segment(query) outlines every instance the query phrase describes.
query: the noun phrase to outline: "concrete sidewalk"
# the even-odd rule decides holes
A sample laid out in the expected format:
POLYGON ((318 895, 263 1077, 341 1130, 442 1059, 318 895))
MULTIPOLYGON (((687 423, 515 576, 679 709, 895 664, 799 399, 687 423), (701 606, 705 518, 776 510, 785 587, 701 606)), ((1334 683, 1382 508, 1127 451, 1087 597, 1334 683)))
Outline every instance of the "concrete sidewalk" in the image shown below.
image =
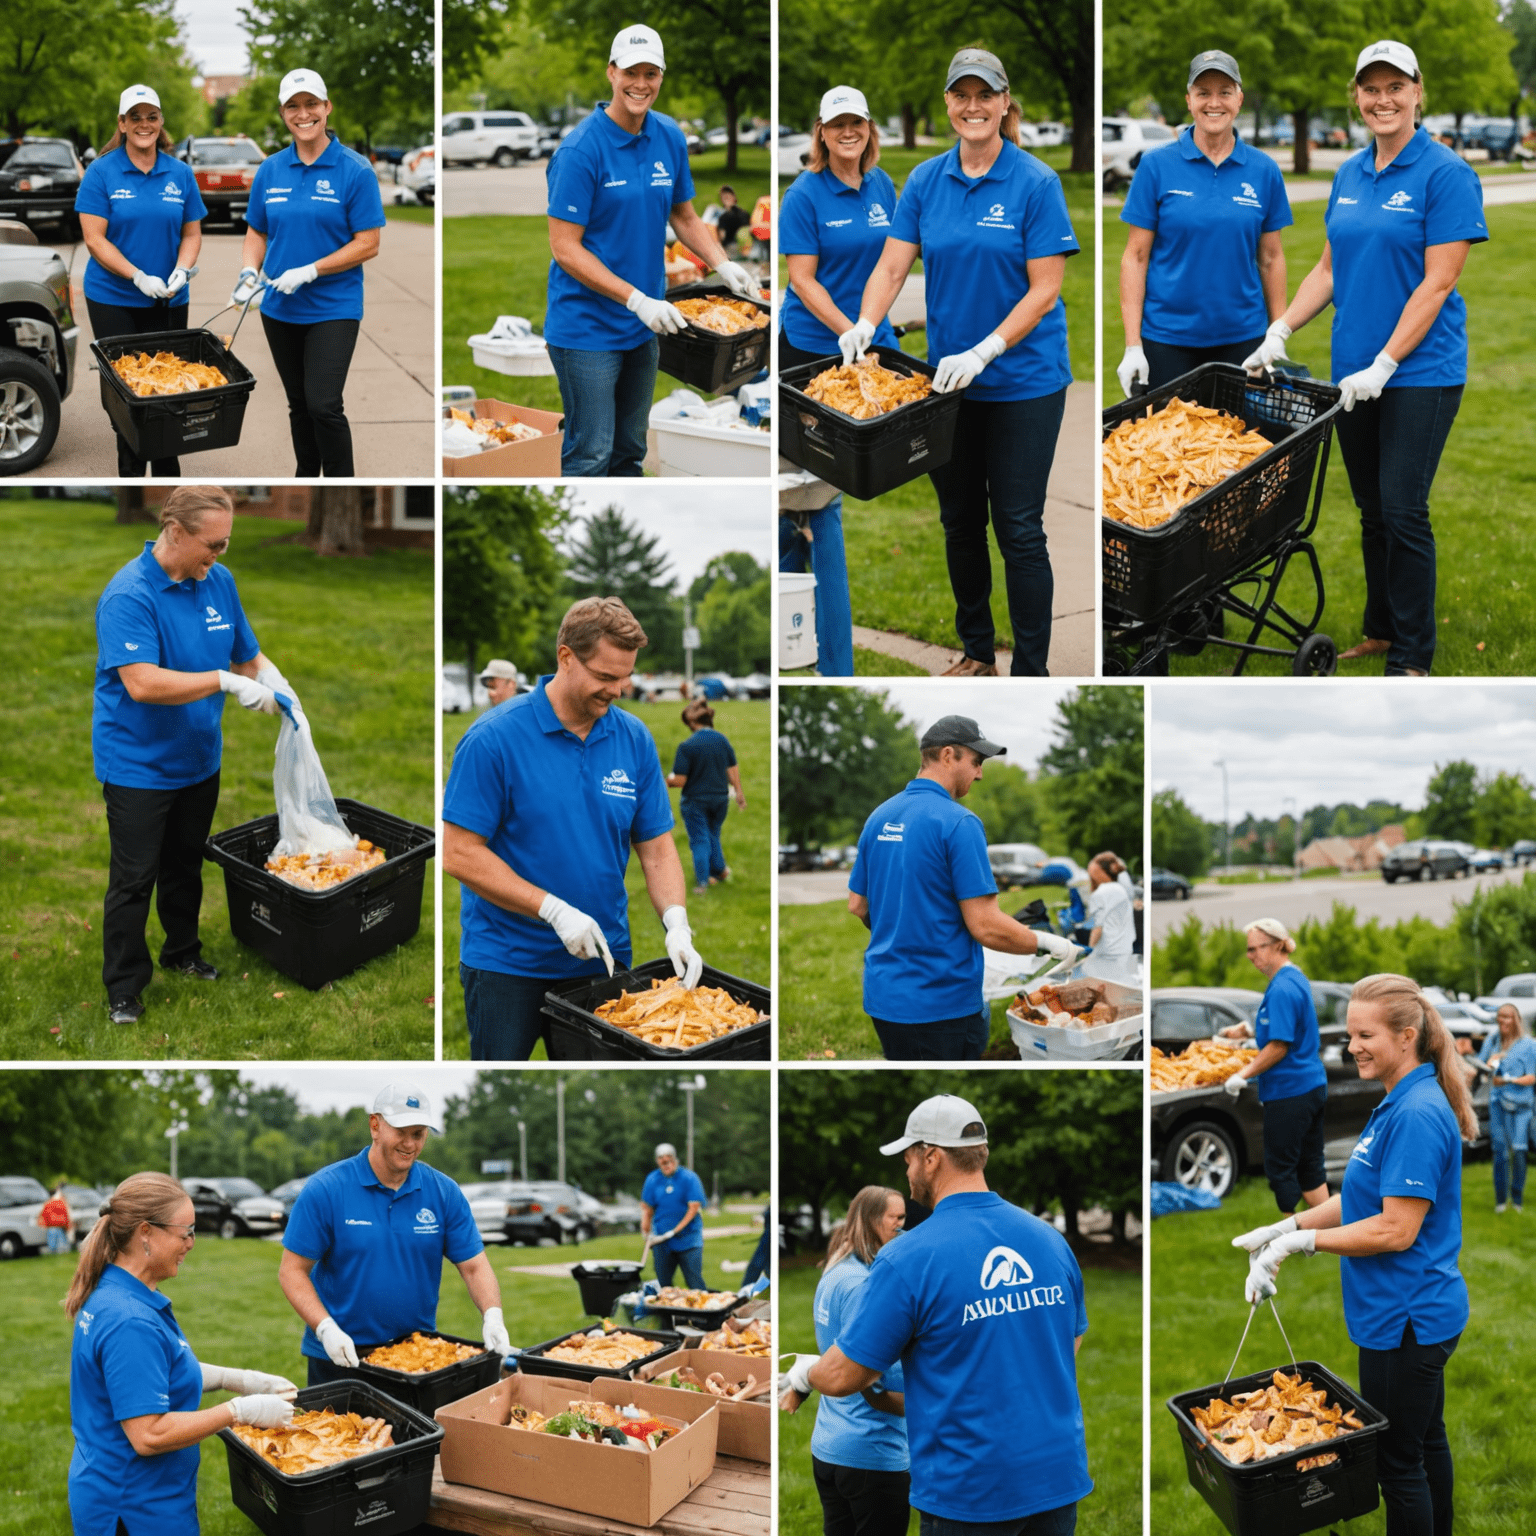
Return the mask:
POLYGON ((484 215, 547 215, 546 161, 539 160, 503 169, 488 165, 476 167, 461 165, 443 167, 440 189, 440 208, 445 217, 484 215))
MULTIPOLYGON (((357 477, 370 481, 435 474, 433 228, 429 226, 391 220, 382 231, 379 256, 364 266, 364 315, 345 391, 347 413, 352 426, 357 477)), ((253 309, 240 329, 233 351, 258 381, 249 396, 239 443, 232 447, 182 456, 183 479, 262 481, 293 476, 294 466, 286 399, 262 330, 259 311, 253 309)), ((115 436, 101 397, 101 381, 94 369, 88 313, 81 286, 88 255, 83 244, 54 246, 71 271, 73 308, 81 330, 77 349, 75 386, 64 403, 59 438, 49 458, 25 479, 117 478, 115 436)), ((235 329, 237 310, 214 316, 226 302, 238 276, 243 236, 230 233, 206 233, 189 311, 190 324, 227 336, 235 329)))

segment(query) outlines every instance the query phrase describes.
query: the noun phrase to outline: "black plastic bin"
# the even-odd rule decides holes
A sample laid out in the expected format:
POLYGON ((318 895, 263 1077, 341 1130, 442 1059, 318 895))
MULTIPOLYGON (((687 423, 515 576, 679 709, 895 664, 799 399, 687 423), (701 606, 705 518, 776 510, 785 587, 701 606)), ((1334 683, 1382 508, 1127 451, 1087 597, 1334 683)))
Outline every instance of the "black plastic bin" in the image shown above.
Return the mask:
POLYGON ((578 1263, 572 1266, 571 1275, 578 1285, 584 1312, 590 1315, 605 1318, 611 1315, 613 1306, 619 1297, 639 1286, 643 1265, 632 1261, 595 1261, 578 1263))
MULTIPOLYGON (((691 325, 680 333, 659 335, 658 368, 691 388, 712 394, 729 391, 748 381, 768 366, 771 325, 729 336, 721 336, 691 325)), ((664 298, 673 303, 680 299, 709 297, 749 303, 771 316, 771 304, 759 299, 747 299, 713 284, 695 283, 669 290, 664 298)))
MULTIPOLYGON (((780 454, 793 463, 859 500, 869 500, 946 464, 951 457, 955 427, 965 390, 938 393, 870 420, 857 420, 808 398, 802 387, 825 370, 841 366, 840 355, 781 370, 779 392, 780 454)), ((935 375, 935 366, 895 349, 881 349, 880 364, 895 373, 935 375)))
MULTIPOLYGON (((617 998, 623 990, 643 990, 652 979, 665 979, 677 974, 670 959, 659 959, 616 973, 614 977, 578 978, 548 990, 542 1012, 548 1021, 547 1049, 550 1060, 635 1059, 660 1060, 770 1060, 772 1017, 696 1047, 675 1049, 653 1046, 597 1016, 593 1010, 599 1004, 617 998)), ((738 1001, 749 1003, 762 1015, 771 1016, 771 994, 767 988, 706 966, 701 973, 701 985, 722 988, 738 1001)))
POLYGON ((1167 1404, 1179 1428, 1189 1480, 1233 1536, 1297 1536, 1372 1512, 1379 1502, 1376 1468, 1376 1441, 1387 1425, 1386 1418, 1325 1367, 1314 1361, 1301 1361, 1291 1368, 1328 1392, 1330 1403, 1352 1409, 1366 1427, 1337 1439, 1306 1446, 1262 1462, 1234 1465, 1218 1453, 1190 1416, 1190 1409, 1207 1405, 1214 1397, 1251 1392, 1272 1383, 1273 1369, 1167 1398, 1167 1404), (1338 1458, 1332 1465, 1300 1471, 1297 1463, 1330 1453, 1338 1458))
MULTIPOLYGON (((483 1341, 439 1333, 432 1334, 451 1343, 469 1345, 483 1351, 481 1355, 428 1372, 410 1373, 371 1365, 362 1360, 354 1372, 359 1379, 430 1419, 437 1408, 470 1395, 501 1379, 501 1356, 485 1348, 483 1341)), ((411 1336, 407 1333, 387 1342, 391 1344, 402 1342, 411 1336)))
POLYGON ((657 1303, 651 1298, 642 1296, 641 1302, 646 1318, 663 1319, 675 1328, 686 1325, 703 1331, 711 1331, 722 1326, 726 1319, 750 1298, 736 1297, 727 1305, 709 1310, 703 1309, 669 1306, 657 1303))
POLYGON ((584 1328, 571 1331, 524 1350, 516 1357, 521 1371, 526 1374, 562 1377, 581 1381, 629 1379, 637 1367, 682 1347, 682 1336, 677 1332, 626 1326, 613 1330, 655 1341, 656 1347, 648 1354, 617 1368, 605 1368, 549 1358, 541 1352, 592 1330, 584 1328))
POLYGON ((223 867, 232 934, 284 974, 312 991, 346 975, 414 936, 420 925, 425 866, 436 850, 433 831, 354 800, 337 798, 336 805, 349 829, 386 851, 386 862, 329 890, 317 893, 299 888, 266 871, 263 865, 280 837, 275 813, 210 836, 204 856, 223 867))
POLYGON ((256 383, 254 375, 207 329, 193 329, 104 338, 90 343, 99 370, 102 402, 117 432, 141 459, 153 460, 236 445, 240 438, 247 401, 256 383), (111 364, 124 353, 153 353, 167 351, 181 359, 218 368, 229 381, 225 386, 167 396, 138 397, 117 375, 111 364))
POLYGON ((430 1506, 433 1465, 445 1430, 431 1419, 360 1380, 348 1379, 299 1390, 295 1408, 314 1410, 326 1408, 386 1419, 391 1425, 396 1443, 382 1450, 301 1475, 283 1474, 227 1429, 218 1431, 227 1448, 233 1504, 269 1536, 337 1536, 363 1529, 373 1536, 397 1536, 414 1530, 426 1520, 430 1506))

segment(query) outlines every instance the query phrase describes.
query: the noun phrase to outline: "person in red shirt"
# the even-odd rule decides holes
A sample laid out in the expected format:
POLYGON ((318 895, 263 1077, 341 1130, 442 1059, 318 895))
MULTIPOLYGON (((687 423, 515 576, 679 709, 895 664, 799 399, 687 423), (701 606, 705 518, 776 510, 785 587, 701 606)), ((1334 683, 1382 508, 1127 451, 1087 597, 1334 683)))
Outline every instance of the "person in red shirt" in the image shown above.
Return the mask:
POLYGON ((73 1215, 63 1193, 65 1187, 62 1181, 55 1189, 53 1194, 41 1208, 38 1220, 46 1235, 48 1253, 68 1253, 74 1221, 73 1215))

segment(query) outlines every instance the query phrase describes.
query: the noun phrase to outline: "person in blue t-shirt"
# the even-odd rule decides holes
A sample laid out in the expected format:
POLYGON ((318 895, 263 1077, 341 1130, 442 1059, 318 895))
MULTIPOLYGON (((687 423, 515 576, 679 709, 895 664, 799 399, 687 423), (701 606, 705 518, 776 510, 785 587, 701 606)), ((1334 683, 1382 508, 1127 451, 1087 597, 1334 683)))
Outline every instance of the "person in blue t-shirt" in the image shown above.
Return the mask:
POLYGON ((232 576, 217 560, 229 548, 234 511, 228 493, 218 486, 177 486, 160 507, 161 534, 109 581, 95 608, 97 655, 92 723, 93 762, 106 807, 111 856, 102 927, 103 975, 111 1022, 131 1025, 145 1013, 140 995, 154 975, 145 933, 152 895, 166 936, 158 958, 161 968, 200 981, 217 981, 220 972, 202 957, 198 928, 204 848, 219 797, 224 694, 232 695, 245 709, 277 716, 281 694, 303 715, 296 692, 258 645, 232 576))
POLYGON ((1497 1029, 1488 1033, 1478 1057, 1491 1070, 1490 1115, 1489 1131, 1492 1150, 1496 1213, 1503 1214, 1510 1199, 1517 1213, 1523 1210, 1528 1142, 1536 1093, 1536 1040, 1528 1034, 1517 1006, 1505 1002, 1496 1013, 1497 1029))
POLYGON ((443 869, 462 884, 459 967, 473 1060, 528 1060, 543 1031, 543 997, 552 984, 631 963, 626 873, 632 848, 664 930, 667 954, 686 987, 696 986, 703 967, 687 920, 685 875, 672 835, 674 821, 655 741, 638 717, 614 706, 630 686, 638 650, 649 642, 643 629, 620 598, 585 598, 569 608, 558 632, 556 672, 472 724, 456 748, 444 797, 443 869))
POLYGON ((1066 959, 1076 952, 1069 940, 1016 922, 1000 910, 982 822, 958 803, 983 776, 985 761, 1007 749, 986 739, 974 719, 951 714, 936 721, 922 736, 919 776, 870 815, 862 831, 850 883, 849 910, 871 930, 864 961, 863 1002, 887 1060, 975 1060, 987 1048, 991 1019, 983 997, 983 946, 1009 954, 1047 953, 1066 959))
POLYGON ((1127 397, 1136 383, 1155 389, 1212 360, 1238 365, 1260 344, 1269 321, 1285 309, 1287 286, 1281 230, 1293 222, 1283 178, 1275 160, 1244 145, 1233 129, 1243 103, 1240 70, 1232 56, 1217 49, 1198 53, 1189 66, 1186 101, 1193 122, 1174 142, 1143 155, 1120 216, 1130 229, 1120 268, 1120 304, 1127 348, 1116 374, 1127 397))
POLYGON ((1265 918, 1246 926, 1247 954, 1253 965, 1269 978, 1254 1026, 1236 1025, 1219 1033, 1226 1038, 1253 1036, 1260 1049, 1255 1059, 1224 1082, 1225 1091, 1235 1099, 1248 1086, 1256 1082, 1263 1115, 1264 1170, 1281 1212, 1292 1214, 1300 1198, 1315 1207, 1328 1199, 1325 1165, 1325 1120, 1327 1100, 1327 1074, 1320 1057, 1320 1032, 1308 979, 1289 958, 1297 943, 1278 920, 1265 918))
POLYGON ((761 297, 761 283, 728 255, 691 203, 694 192, 685 137, 674 120, 654 110, 666 67, 662 40, 652 28, 638 25, 624 28, 614 38, 606 71, 613 99, 579 123, 553 154, 546 170, 551 259, 544 332, 566 415, 561 470, 565 477, 640 477, 647 448, 647 428, 658 366, 658 335, 678 333, 688 321, 666 298, 665 251, 669 229, 740 297, 761 297))
POLYGON ((654 1257, 658 1282, 663 1287, 670 1287, 680 1266, 686 1288, 705 1290, 703 1271, 704 1230, 701 1213, 707 1198, 701 1181, 695 1171, 681 1166, 674 1145, 662 1142, 655 1147, 656 1168, 647 1175, 641 1191, 641 1232, 646 1236, 648 1253, 654 1257))
POLYGON ((747 808, 736 756, 729 739, 714 728, 714 711, 707 703, 693 702, 683 709, 682 718, 691 733, 677 748, 671 773, 666 778, 667 787, 681 790, 681 808, 694 868, 696 894, 730 878, 720 839, 732 794, 741 810, 747 808))
MULTIPOLYGON (((94 340, 187 330, 191 277, 196 274, 205 207, 191 167, 176 159, 157 93, 140 83, 121 92, 116 131, 82 177, 74 205, 89 256, 82 285, 94 340)), ((147 465, 119 434, 117 442, 118 476, 142 479, 147 465)), ((179 458, 153 460, 149 472, 158 477, 178 477, 179 458)))
POLYGON ((201 1442, 235 1424, 271 1429, 291 1422, 295 1384, 279 1374, 200 1363, 180 1327, 160 1286, 177 1276, 195 1241, 195 1209, 183 1186, 164 1173, 143 1171, 124 1179, 99 1207, 98 1220, 83 1243, 64 1307, 72 1326, 69 1408, 74 1445, 67 1478, 70 1519, 75 1536, 198 1536, 197 1485, 201 1442), (205 1393, 236 1392, 235 1398, 206 1408, 200 1406, 205 1393))
POLYGON ((1351 97, 1375 142, 1344 162, 1329 188, 1323 255, 1245 366, 1254 375, 1286 357, 1285 342, 1332 303, 1331 368, 1343 396, 1335 427, 1360 520, 1366 589, 1362 641, 1340 653, 1341 660, 1385 655, 1385 675, 1428 675, 1436 649, 1436 553, 1429 513, 1429 491, 1462 397, 1468 370, 1467 310, 1457 285, 1473 245, 1488 240, 1481 184, 1473 168, 1419 125, 1424 87, 1415 53, 1402 42, 1383 40, 1364 49, 1358 57, 1351 97))
POLYGON ((351 477, 354 473, 352 439, 342 397, 363 314, 364 286, 362 265, 377 255, 385 219, 376 173, 365 158, 343 145, 327 127, 332 108, 324 81, 316 71, 301 69, 285 74, 279 88, 279 110, 292 141, 260 163, 250 190, 241 271, 231 298, 235 304, 261 303, 263 331, 286 394, 297 477, 351 477))
POLYGON ((369 1117, 370 1147, 311 1176, 299 1194, 285 1229, 278 1279, 285 1297, 306 1325, 301 1346, 311 1387, 347 1377, 371 1350, 417 1331, 435 1331, 444 1260, 455 1266, 482 1317, 485 1348, 505 1358, 513 1348, 504 1322, 499 1285, 483 1246, 468 1200, 456 1182, 419 1160, 429 1131, 444 1134, 427 1095, 409 1084, 388 1084, 376 1094, 369 1117))
POLYGON ((1459 1269, 1463 1141, 1474 1142, 1480 1132, 1454 1038, 1414 980, 1382 973, 1355 983, 1347 1010, 1348 1047, 1362 1078, 1385 1088, 1347 1163, 1341 1191, 1323 1204, 1231 1240, 1251 1254, 1245 1297, 1251 1306, 1275 1295, 1280 1264, 1291 1254, 1321 1252, 1340 1255, 1344 1319, 1359 1353, 1360 1395, 1387 1418, 1377 1437, 1376 1466, 1389 1532, 1420 1536, 1452 1530, 1454 1469, 1444 1421, 1445 1369, 1470 1318, 1469 1290, 1459 1269))
POLYGON ((946 109, 959 141, 951 151, 918 166, 905 182, 884 250, 864 291, 856 324, 837 339, 845 362, 864 355, 920 255, 923 262, 926 323, 936 392, 963 391, 949 461, 929 474, 938 499, 963 658, 943 675, 996 676, 989 523, 1004 566, 1014 676, 1047 675, 1054 585, 1043 520, 1047 486, 1071 377, 1065 308, 1060 295, 1067 257, 1079 249, 1058 175, 1021 147, 1020 114, 1000 59, 982 48, 963 48, 950 61, 945 86, 946 109))
POLYGON ((1006 1202, 987 1187, 988 1132, 981 1114, 964 1099, 944 1094, 924 1101, 909 1115, 904 1136, 879 1148, 883 1156, 903 1155, 913 1198, 931 1208, 932 1215, 875 1255, 852 1316, 845 1318, 834 1343, 818 1356, 796 1356, 780 1406, 791 1411, 811 1390, 844 1399, 871 1387, 900 1363, 911 1470, 911 1505, 921 1513, 921 1536, 1070 1536, 1076 1525, 1077 1503, 1091 1492, 1083 1412, 1074 1362, 1088 1325, 1081 1272, 1065 1238, 1048 1223, 1006 1202))

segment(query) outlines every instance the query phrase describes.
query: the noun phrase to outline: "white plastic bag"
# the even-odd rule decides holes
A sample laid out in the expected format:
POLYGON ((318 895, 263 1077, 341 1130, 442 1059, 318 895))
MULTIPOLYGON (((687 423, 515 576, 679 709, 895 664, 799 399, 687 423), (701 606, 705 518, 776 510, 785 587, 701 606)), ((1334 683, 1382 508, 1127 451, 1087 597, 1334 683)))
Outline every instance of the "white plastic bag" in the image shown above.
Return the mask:
POLYGON ((300 715, 295 723, 284 714, 275 751, 274 784, 280 839, 274 850, 275 857, 346 852, 357 847, 358 837, 348 830, 338 810, 316 750, 307 718, 300 715))

